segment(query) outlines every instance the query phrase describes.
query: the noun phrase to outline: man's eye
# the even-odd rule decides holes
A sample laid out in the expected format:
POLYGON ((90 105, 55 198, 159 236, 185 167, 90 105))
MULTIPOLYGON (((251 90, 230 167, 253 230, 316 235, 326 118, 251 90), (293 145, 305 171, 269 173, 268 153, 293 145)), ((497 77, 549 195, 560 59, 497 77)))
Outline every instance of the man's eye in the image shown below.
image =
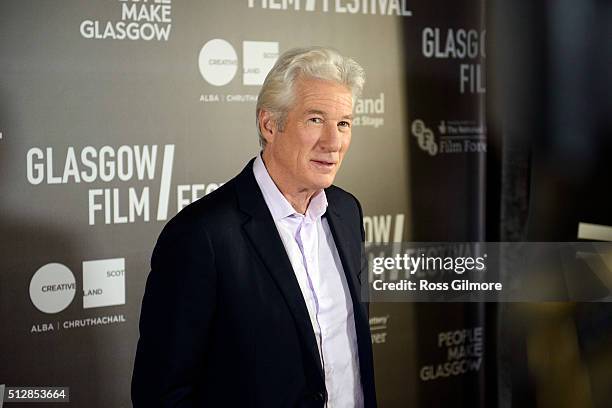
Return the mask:
POLYGON ((350 122, 346 121, 342 121, 338 123, 338 126, 348 128, 350 128, 351 124, 350 122))
POLYGON ((315 118, 310 118, 309 121, 311 121, 311 122, 316 124, 320 124, 324 121, 322 119, 318 117, 313 117, 315 118))

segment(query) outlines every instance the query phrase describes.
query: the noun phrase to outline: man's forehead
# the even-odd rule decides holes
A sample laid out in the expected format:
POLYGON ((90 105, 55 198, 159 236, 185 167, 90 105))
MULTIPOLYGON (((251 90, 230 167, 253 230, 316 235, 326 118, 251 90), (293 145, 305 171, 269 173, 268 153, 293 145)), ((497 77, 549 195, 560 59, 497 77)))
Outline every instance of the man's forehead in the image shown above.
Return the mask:
POLYGON ((299 78, 296 83, 296 88, 297 92, 302 93, 314 92, 319 91, 331 92, 339 94, 351 94, 351 89, 347 86, 341 83, 333 81, 314 78, 299 78))
POLYGON ((305 113, 309 111, 318 111, 318 113, 324 113, 330 109, 337 110, 346 110, 348 115, 352 110, 352 94, 350 89, 344 85, 333 82, 320 80, 301 80, 296 90, 297 102, 305 113))

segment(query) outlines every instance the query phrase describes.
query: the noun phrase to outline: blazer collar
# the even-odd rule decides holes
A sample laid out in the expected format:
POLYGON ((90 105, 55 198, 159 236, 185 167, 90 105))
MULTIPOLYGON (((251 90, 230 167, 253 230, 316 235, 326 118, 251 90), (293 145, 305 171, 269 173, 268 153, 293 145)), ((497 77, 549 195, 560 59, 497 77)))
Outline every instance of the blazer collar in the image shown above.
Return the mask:
MULTIPOLYGON (((286 296, 295 294, 297 289, 299 296, 291 299, 298 300, 301 307, 296 306, 291 310, 307 317, 308 313, 295 276, 281 271, 281 269, 292 271, 291 265, 271 215, 261 191, 258 186, 253 173, 253 164, 256 158, 252 158, 236 178, 236 191, 240 210, 249 216, 244 226, 255 247, 263 258, 268 261, 266 265, 271 271, 274 276, 284 283, 279 286, 286 296), (262 228, 261 230, 253 229, 255 225, 262 228), (277 239, 268 239, 273 236, 277 239), (288 278, 291 282, 286 282, 288 278), (289 279, 286 275, 290 275, 289 279)), ((359 240, 351 239, 343 223, 342 216, 338 210, 334 198, 335 194, 326 194, 328 202, 327 209, 324 215, 328 220, 347 278, 353 299, 359 300, 359 289, 361 281, 359 258, 356 254, 361 254, 359 240)), ((313 341, 316 348, 316 341, 312 332, 313 341)))
POLYGON ((236 192, 238 199, 238 204, 241 211, 248 215, 247 220, 243 223, 243 228, 250 241, 281 292, 288 307, 293 316, 302 341, 324 384, 324 377, 315 336, 305 302, 291 264, 273 219, 255 179, 252 169, 253 158, 236 178, 236 192))

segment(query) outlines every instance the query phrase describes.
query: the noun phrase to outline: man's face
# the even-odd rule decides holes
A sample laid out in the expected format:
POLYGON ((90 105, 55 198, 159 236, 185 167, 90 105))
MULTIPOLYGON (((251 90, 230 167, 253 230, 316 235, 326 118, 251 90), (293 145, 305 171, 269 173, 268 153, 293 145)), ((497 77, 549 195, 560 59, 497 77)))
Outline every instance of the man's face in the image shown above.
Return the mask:
POLYGON ((299 79, 295 84, 295 98, 293 107, 289 110, 283 131, 279 132, 276 127, 266 138, 267 142, 264 153, 264 160, 269 169, 273 171, 274 175, 281 178, 281 183, 297 192, 315 192, 331 185, 340 166, 351 141, 352 111, 352 93, 346 86, 332 82, 314 79, 299 79))

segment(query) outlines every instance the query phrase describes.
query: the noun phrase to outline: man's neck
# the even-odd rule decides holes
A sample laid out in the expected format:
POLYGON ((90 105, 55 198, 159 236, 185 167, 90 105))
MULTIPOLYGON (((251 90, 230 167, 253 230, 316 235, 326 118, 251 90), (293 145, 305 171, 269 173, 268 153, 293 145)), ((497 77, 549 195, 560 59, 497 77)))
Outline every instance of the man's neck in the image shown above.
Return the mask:
POLYGON ((283 195, 295 210, 297 212, 304 215, 312 198, 318 191, 296 189, 294 186, 289 185, 284 178, 282 172, 278 171, 273 164, 273 161, 268 159, 265 154, 261 154, 262 160, 267 171, 276 186, 283 195))

